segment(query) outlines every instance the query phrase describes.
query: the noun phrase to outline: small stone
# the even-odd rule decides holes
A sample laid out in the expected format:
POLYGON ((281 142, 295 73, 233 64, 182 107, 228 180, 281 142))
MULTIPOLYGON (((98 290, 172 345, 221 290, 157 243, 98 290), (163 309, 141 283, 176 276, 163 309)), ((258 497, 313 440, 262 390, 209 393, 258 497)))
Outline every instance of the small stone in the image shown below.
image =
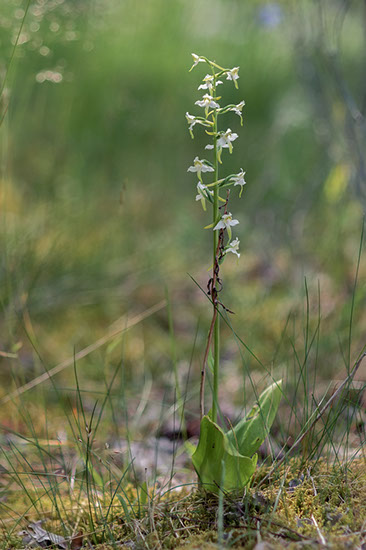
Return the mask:
POLYGON ((254 493, 253 498, 253 504, 255 508, 261 511, 262 510, 268 508, 271 504, 271 503, 265 496, 261 491, 258 491, 254 493))
POLYGON ((302 473, 299 478, 295 478, 289 481, 288 488, 289 492, 293 492, 295 489, 295 488, 299 486, 303 483, 304 479, 304 475, 302 473))
POLYGON ((337 512, 327 512, 326 515, 326 522, 327 522, 334 526, 334 525, 342 519, 343 515, 341 512, 335 513, 337 512))

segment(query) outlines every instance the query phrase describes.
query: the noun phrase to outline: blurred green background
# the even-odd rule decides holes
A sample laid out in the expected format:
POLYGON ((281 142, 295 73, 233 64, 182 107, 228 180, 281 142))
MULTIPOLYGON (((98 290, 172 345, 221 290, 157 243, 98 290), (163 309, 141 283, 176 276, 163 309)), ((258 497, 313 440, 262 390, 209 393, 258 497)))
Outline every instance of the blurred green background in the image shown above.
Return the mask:
MULTIPOLYGON (((365 202, 365 3, 343 1, 143 0, 2 0, 0 11, 1 77, 6 79, 2 95, 0 229, 1 303, 0 338, 2 395, 27 382, 104 335, 110 325, 123 315, 129 319, 169 296, 175 335, 172 340, 166 307, 136 326, 113 347, 101 348, 78 364, 83 387, 91 392, 110 376, 114 366, 123 359, 125 390, 135 397, 151 378, 158 401, 164 388, 174 400, 172 366, 176 357, 182 385, 198 379, 211 312, 207 298, 189 276, 206 288, 211 251, 209 231, 202 229, 210 221, 195 200, 195 178, 186 172, 196 154, 202 159, 206 138, 198 129, 194 141, 188 134, 185 112, 200 113, 194 102, 201 97, 197 88, 206 72, 202 63, 189 73, 192 52, 206 56, 227 67, 240 66, 239 92, 229 83, 221 88, 225 103, 245 101, 243 129, 235 115, 228 115, 226 125, 239 133, 232 156, 224 155, 224 173, 246 171, 247 183, 242 198, 232 197, 230 209, 240 222, 241 259, 229 258, 223 268, 223 302, 236 313, 230 318, 233 328, 264 365, 263 369, 235 339, 227 326, 223 328, 223 391, 239 404, 246 381, 244 365, 251 370, 253 379, 260 381, 267 369, 275 376, 305 363, 327 383, 332 377, 339 378, 364 345, 365 266, 362 256, 356 295, 354 289, 365 202), (352 332, 349 323, 354 299, 352 332)), ((36 410, 39 403, 53 404, 54 394, 49 381, 24 394, 23 399, 36 410)), ((64 393, 74 384, 72 365, 55 378, 64 393)), ((197 410, 199 400, 194 396, 187 406, 197 410)), ((0 415, 9 421, 7 408, 0 415)))

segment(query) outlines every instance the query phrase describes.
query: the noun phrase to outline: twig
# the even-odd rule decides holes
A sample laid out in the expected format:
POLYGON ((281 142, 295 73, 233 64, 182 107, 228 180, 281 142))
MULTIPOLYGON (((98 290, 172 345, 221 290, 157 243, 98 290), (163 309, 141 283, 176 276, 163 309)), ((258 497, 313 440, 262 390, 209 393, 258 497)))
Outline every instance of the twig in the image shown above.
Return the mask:
POLYGON ((322 545, 326 546, 326 540, 320 529, 316 520, 313 514, 312 513, 311 519, 313 523, 314 524, 318 534, 320 541, 322 545))
POLYGON ((317 490, 314 482, 313 476, 312 478, 310 471, 310 468, 308 468, 307 471, 308 477, 311 481, 313 489, 314 496, 316 497, 318 493, 317 494, 317 490))
POLYGON ((277 462, 274 465, 269 472, 261 481, 258 486, 258 487, 262 485, 284 461, 289 453, 299 445, 303 440, 316 423, 322 416, 346 385, 349 381, 350 382, 356 373, 362 361, 366 356, 366 351, 360 357, 356 363, 352 370, 342 383, 325 404, 321 409, 314 419, 303 433, 302 435, 298 437, 287 453, 277 462))

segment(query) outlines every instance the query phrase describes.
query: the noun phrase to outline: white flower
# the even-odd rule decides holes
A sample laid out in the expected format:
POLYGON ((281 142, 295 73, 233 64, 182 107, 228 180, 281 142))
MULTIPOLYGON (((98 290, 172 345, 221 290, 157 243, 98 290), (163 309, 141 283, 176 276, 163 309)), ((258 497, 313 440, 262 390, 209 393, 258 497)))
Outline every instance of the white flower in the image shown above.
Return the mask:
POLYGON ((236 140, 238 138, 238 134, 232 132, 230 128, 223 133, 221 133, 219 139, 217 140, 217 144, 220 149, 225 148, 229 148, 230 154, 232 151, 232 142, 236 140))
POLYGON ((193 161, 193 165, 189 167, 187 171, 192 172, 197 172, 198 177, 201 182, 201 172, 214 172, 214 168, 210 166, 205 163, 205 160, 200 160, 197 155, 193 161))
POLYGON ((212 96, 208 94, 204 94, 202 100, 199 100, 195 102, 195 104, 201 107, 205 108, 206 115, 207 117, 208 109, 211 108, 220 108, 219 103, 215 102, 212 96))
POLYGON ((185 115, 189 126, 189 131, 193 139, 194 135, 193 134, 193 127, 197 124, 199 124, 205 126, 210 126, 210 122, 200 118, 194 117, 196 116, 190 115, 187 111, 185 115))
POLYGON ((241 121, 241 126, 243 123, 242 114, 242 110, 245 105, 245 101, 243 99, 240 103, 230 108, 229 110, 232 111, 240 117, 241 121))
POLYGON ((244 170, 242 168, 241 171, 233 177, 231 179, 232 182, 234 182, 234 186, 235 186, 239 185, 241 188, 239 197, 240 196, 241 196, 243 190, 243 186, 246 185, 246 182, 244 178, 246 172, 242 171, 244 170))
POLYGON ((193 60, 193 64, 190 70, 190 71, 200 62, 205 62, 205 59, 193 53, 192 54, 193 60))
POLYGON ((242 110, 245 105, 245 101, 243 99, 241 102, 234 107, 229 110, 233 111, 240 116, 242 114, 242 110))
MULTIPOLYGON (((204 84, 201 84, 198 88, 198 90, 203 89, 208 89, 211 94, 213 86, 214 80, 214 76, 208 74, 203 78, 204 84)), ((224 83, 222 81, 218 80, 217 82, 216 80, 216 85, 224 83)))
POLYGON ((239 68, 240 67, 234 67, 234 68, 228 71, 227 74, 227 80, 231 80, 234 82, 236 89, 238 86, 236 80, 239 79, 239 74, 238 76, 239 68))
POLYGON ((187 111, 186 113, 186 118, 189 125, 189 131, 192 138, 194 138, 193 129, 194 125, 200 122, 192 115, 190 115, 187 111))
MULTIPOLYGON (((238 134, 232 132, 230 128, 223 132, 216 135, 218 136, 217 143, 217 157, 219 162, 221 163, 221 153, 223 148, 229 148, 229 152, 232 153, 233 145, 232 147, 232 142, 238 138, 238 134)), ((214 145, 209 144, 205 146, 205 149, 210 150, 214 149, 214 145)))
POLYGON ((235 254, 240 258, 240 254, 238 251, 240 242, 238 238, 235 238, 226 248, 224 253, 231 252, 235 254))
POLYGON ((191 115, 187 112, 186 113, 186 118, 189 125, 190 123, 190 129, 194 128, 192 127, 199 121, 197 121, 195 116, 191 115))
POLYGON ((196 124, 200 124, 204 126, 211 126, 213 123, 204 119, 200 117, 195 117, 194 115, 190 115, 187 111, 185 115, 187 120, 187 121, 190 126, 189 127, 190 131, 195 125, 196 124))
POLYGON ((228 232, 229 239, 231 239, 231 226, 234 226, 240 223, 239 222, 238 220, 232 218, 232 213, 227 213, 229 214, 224 214, 221 219, 216 225, 213 229, 213 230, 226 229, 228 232))
POLYGON ((221 219, 216 225, 214 228, 214 230, 224 229, 228 229, 230 226, 234 226, 240 223, 239 222, 239 221, 232 218, 232 213, 227 213, 229 214, 224 214, 221 219))
POLYGON ((197 186, 197 190, 198 194, 196 196, 196 201, 201 201, 202 206, 204 210, 206 210, 206 206, 207 194, 208 192, 210 195, 214 195, 213 191, 209 190, 206 185, 205 185, 200 182, 198 182, 197 186))

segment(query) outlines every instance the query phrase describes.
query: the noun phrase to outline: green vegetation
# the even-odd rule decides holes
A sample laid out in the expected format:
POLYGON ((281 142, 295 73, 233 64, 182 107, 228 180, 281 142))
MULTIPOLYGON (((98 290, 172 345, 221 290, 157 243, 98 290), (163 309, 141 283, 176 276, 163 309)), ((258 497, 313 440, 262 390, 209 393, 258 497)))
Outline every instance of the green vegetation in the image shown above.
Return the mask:
MULTIPOLYGON (((313 548, 316 541, 338 548, 362 546, 365 539, 365 363, 348 377, 365 347, 365 273, 363 225, 365 174, 364 5, 337 0, 313 1, 159 0, 2 0, 0 11, 1 84, 0 287, 1 434, 0 441, 0 548, 23 548, 28 525, 41 519, 43 529, 73 541, 74 550, 83 542, 101 548, 118 548, 121 540, 142 548, 253 547, 263 540, 274 546, 313 548), (211 258, 210 234, 202 232, 202 213, 186 168, 207 141, 202 134, 189 139, 184 115, 192 105, 192 74, 188 74, 192 51, 240 66, 240 89, 245 100, 244 130, 227 162, 228 174, 243 166, 248 184, 240 201, 232 196, 233 212, 240 217, 240 264, 232 257, 225 262, 223 301, 236 315, 223 314, 219 396, 223 431, 246 415, 271 379, 283 380, 283 397, 270 436, 262 447, 253 483, 240 497, 202 494, 185 450, 198 436, 200 374, 210 320, 210 303, 205 292, 211 258), (316 422, 318 412, 333 395, 332 402, 316 422)), ((233 128, 238 118, 230 112, 227 126, 233 128)), ((227 103, 238 103, 234 86, 227 103)))

